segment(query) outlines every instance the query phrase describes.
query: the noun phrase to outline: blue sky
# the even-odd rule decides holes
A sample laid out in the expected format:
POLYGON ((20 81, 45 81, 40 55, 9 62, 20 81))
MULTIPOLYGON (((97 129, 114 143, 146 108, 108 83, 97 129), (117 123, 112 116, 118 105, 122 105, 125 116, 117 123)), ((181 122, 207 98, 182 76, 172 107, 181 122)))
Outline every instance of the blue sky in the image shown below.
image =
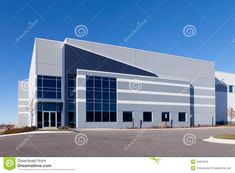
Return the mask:
POLYGON ((28 78, 29 69, 34 39, 36 37, 59 40, 63 40, 67 37, 131 47, 201 59, 211 60, 216 62, 216 69, 220 71, 235 72, 235 0, 173 0, 130 0, 126 1, 112 0, 42 0, 38 1, 20 0, 7 0, 1 1, 0 10, 0 112, 0 123, 16 123, 18 118, 17 111, 17 81, 28 78), (87 34, 81 38, 76 36, 74 31, 77 25, 85 25, 88 29, 87 34))

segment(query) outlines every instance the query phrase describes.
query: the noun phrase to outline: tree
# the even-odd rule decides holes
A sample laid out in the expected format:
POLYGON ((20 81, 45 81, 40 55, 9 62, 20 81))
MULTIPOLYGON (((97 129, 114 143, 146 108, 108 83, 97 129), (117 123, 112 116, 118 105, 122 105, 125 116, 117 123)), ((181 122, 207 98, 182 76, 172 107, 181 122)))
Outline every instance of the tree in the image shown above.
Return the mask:
POLYGON ((36 105, 34 105, 34 99, 30 99, 27 106, 27 104, 25 104, 25 107, 28 113, 29 113, 31 123, 30 121, 31 126, 33 126, 33 114, 36 108, 36 105))
POLYGON ((230 121, 234 120, 235 116, 235 113, 234 108, 230 107, 228 110, 228 115, 230 119, 230 121))

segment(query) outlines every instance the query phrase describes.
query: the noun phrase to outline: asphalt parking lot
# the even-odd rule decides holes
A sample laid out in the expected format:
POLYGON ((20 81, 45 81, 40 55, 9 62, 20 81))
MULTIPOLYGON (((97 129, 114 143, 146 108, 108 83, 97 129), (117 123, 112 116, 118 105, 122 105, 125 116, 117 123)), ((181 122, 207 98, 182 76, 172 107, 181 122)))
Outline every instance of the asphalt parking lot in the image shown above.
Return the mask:
POLYGON ((211 156, 220 157, 235 157, 235 145, 209 143, 203 142, 202 139, 215 135, 235 133, 235 128, 233 127, 229 128, 221 127, 219 128, 208 128, 186 129, 173 129, 151 130, 90 130, 78 132, 64 133, 29 134, 20 135, 14 136, 0 137, 0 156, 34 157, 81 157, 140 157, 144 156, 173 157, 213 157, 211 156))

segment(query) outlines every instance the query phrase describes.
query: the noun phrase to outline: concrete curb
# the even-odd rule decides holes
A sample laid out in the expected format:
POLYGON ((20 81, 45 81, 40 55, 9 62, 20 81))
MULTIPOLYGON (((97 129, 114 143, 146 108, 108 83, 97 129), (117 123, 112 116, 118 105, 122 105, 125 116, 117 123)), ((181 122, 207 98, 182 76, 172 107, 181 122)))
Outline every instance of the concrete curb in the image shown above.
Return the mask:
POLYGON ((212 136, 210 137, 202 140, 205 142, 214 143, 222 144, 226 144, 235 145, 235 140, 225 139, 221 139, 215 138, 212 136))
POLYGON ((134 130, 138 131, 140 130, 153 131, 163 131, 163 130, 165 131, 170 130, 168 131, 184 130, 202 130, 211 129, 228 128, 234 128, 235 130, 235 127, 226 127, 222 126, 220 127, 200 127, 184 128, 140 128, 130 129, 126 129, 122 128, 124 129, 107 128, 87 128, 75 129, 73 130, 77 132, 82 131, 112 131, 110 130, 115 131, 136 131, 134 130))
POLYGON ((35 131, 31 132, 26 132, 20 133, 10 134, 0 135, 0 139, 2 137, 17 136, 23 135, 38 134, 49 134, 49 133, 53 134, 56 133, 54 134, 59 133, 74 133, 74 131, 35 131))

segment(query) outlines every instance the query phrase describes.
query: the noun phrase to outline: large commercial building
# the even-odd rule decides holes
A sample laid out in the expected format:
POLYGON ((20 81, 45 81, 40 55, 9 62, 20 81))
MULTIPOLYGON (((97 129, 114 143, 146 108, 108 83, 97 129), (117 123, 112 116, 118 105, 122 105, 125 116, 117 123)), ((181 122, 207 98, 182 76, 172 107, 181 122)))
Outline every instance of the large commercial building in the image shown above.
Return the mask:
POLYGON ((224 106, 217 102, 216 96, 220 97, 227 94, 227 85, 223 83, 221 78, 217 79, 215 75, 214 62, 188 58, 141 50, 104 44, 92 42, 70 39, 66 39, 63 41, 57 41, 42 39, 35 39, 29 76, 28 80, 19 81, 19 96, 18 100, 19 118, 19 126, 36 126, 39 128, 55 128, 59 126, 69 126, 79 128, 110 128, 153 127, 165 126, 176 127, 183 127, 221 124, 227 122, 227 106, 217 109, 217 105, 224 106), (216 92, 218 87, 219 93, 216 92))
POLYGON ((215 72, 216 80, 216 111, 218 115, 217 119, 219 123, 220 122, 226 122, 230 124, 234 124, 235 122, 235 74, 220 72, 215 72), (223 115, 225 116, 220 116, 223 115))

